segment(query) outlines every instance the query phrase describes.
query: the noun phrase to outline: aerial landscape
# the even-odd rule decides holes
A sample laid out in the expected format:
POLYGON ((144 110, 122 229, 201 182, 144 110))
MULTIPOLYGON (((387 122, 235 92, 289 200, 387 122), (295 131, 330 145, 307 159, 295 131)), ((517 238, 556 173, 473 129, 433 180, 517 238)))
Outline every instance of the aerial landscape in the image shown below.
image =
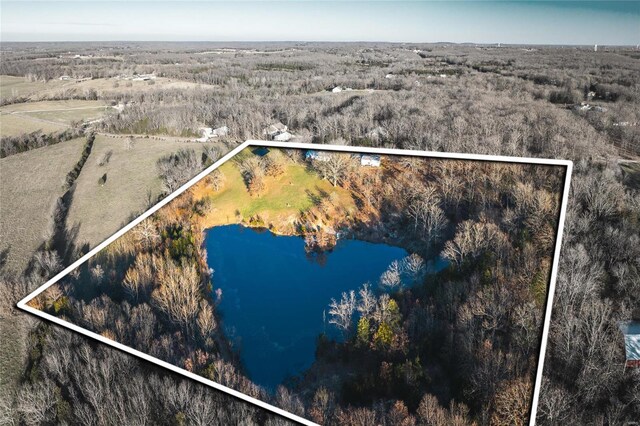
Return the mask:
POLYGON ((562 196, 568 170, 562 165, 508 163, 319 150, 289 148, 285 148, 249 145, 89 259, 86 263, 27 303, 36 308, 312 421, 322 424, 337 416, 347 422, 361 414, 352 406, 375 407, 376 401, 393 399, 386 416, 415 411, 447 398, 467 420, 483 415, 498 422, 527 421, 539 352, 562 196), (518 407, 492 403, 502 389, 529 395, 518 407), (495 362, 504 362, 501 374, 482 372, 495 362))
MULTIPOLYGON (((547 16, 562 16, 565 25, 554 26, 531 12, 537 27, 518 20, 526 37, 454 37, 416 8, 455 8, 457 21, 441 20, 452 28, 475 28, 462 6, 491 22, 492 18, 465 2, 457 6, 406 4, 369 23, 386 5, 375 3, 357 19, 351 2, 329 17, 326 32, 307 37, 298 27, 321 28, 300 15, 291 18, 284 9, 304 8, 295 2, 252 4, 272 19, 254 21, 260 31, 288 15, 288 30, 243 38, 228 28, 252 29, 238 20, 190 21, 189 26, 226 28, 229 34, 181 35, 159 36, 129 32, 97 21, 114 19, 109 13, 62 2, 17 13, 20 2, 2 2, 0 85, 0 424, 243 424, 290 425, 295 421, 29 314, 15 307, 22 299, 247 140, 278 142, 285 148, 252 143, 29 302, 29 306, 310 421, 327 425, 572 424, 625 425, 640 420, 640 59, 637 2, 596 2, 592 5, 517 5, 513 8, 547 8, 547 16), (553 301, 547 300, 565 178, 565 166, 429 157, 429 152, 571 160, 573 167, 553 301), (404 27, 441 31, 396 42, 388 31, 404 27), (546 302, 553 305, 544 360, 539 358, 546 302), (423 156, 360 152, 359 147, 427 151, 423 156), (70 32, 55 37, 46 32, 57 19, 70 32), (544 361, 541 388, 533 407, 537 366, 544 361), (355 32, 363 22, 381 31, 371 38, 355 32), (586 31, 581 27, 586 15, 600 24, 586 31), (83 31, 110 31, 123 31, 89 38, 83 31), (17 23, 36 34, 19 38, 17 23), (419 24, 404 12, 409 10, 432 26, 419 24), (339 146, 348 153, 324 149, 322 145, 339 146), (68 23, 62 13, 85 21, 68 23)), ((133 1, 125 15, 171 27, 158 13, 172 2, 151 8, 133 1)), ((174 10, 174 22, 190 20, 174 10)), ((197 15, 191 4, 179 6, 197 15)))

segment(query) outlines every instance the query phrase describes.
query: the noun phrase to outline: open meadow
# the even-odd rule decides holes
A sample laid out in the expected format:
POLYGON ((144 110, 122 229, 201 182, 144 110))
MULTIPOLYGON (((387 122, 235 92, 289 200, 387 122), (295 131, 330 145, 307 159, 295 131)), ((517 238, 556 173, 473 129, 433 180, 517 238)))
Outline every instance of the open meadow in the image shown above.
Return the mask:
MULTIPOLYGON (((307 164, 287 162, 283 167, 282 175, 276 176, 266 176, 264 182, 265 188, 260 197, 251 196, 247 190, 245 180, 240 169, 240 161, 255 154, 248 152, 242 152, 235 157, 234 161, 225 163, 219 168, 223 181, 219 191, 215 191, 211 184, 197 186, 194 190, 197 197, 207 197, 211 202, 213 213, 205 218, 207 227, 244 221, 248 222, 252 219, 272 224, 277 230, 281 226, 289 226, 295 221, 299 214, 318 204, 321 199, 331 194, 347 210, 353 210, 355 206, 349 192, 340 187, 334 187, 326 180, 311 170, 307 164)), ((274 150, 266 156, 284 156, 279 150, 274 150)))
POLYGON ((6 269, 16 274, 22 273, 34 254, 46 239, 45 233, 48 228, 55 201, 64 194, 65 177, 79 159, 85 142, 84 138, 77 139, 0 159, 0 196, 2 200, 0 206, 0 251, 7 251, 6 269))
POLYGON ((45 101, 11 104, 0 108, 0 136, 17 136, 24 133, 29 133, 37 131, 48 133, 65 129, 74 123, 100 119, 110 108, 101 101, 76 100, 63 100, 59 101, 45 101))
POLYGON ((151 138, 136 138, 131 149, 126 148, 127 138, 97 135, 91 155, 78 177, 67 219, 68 228, 78 228, 76 243, 81 245, 86 243, 93 247, 104 240, 157 201, 163 190, 156 164, 159 159, 181 149, 195 149, 201 156, 203 147, 211 144, 194 143, 171 140, 159 140, 151 138), (104 176, 106 177, 103 184, 98 181, 104 176))
POLYGON ((56 89, 64 86, 67 82, 56 80, 50 80, 44 81, 40 80, 36 81, 30 81, 26 77, 22 77, 6 75, 0 75, 0 98, 4 100, 12 98, 30 97, 44 91, 56 89))

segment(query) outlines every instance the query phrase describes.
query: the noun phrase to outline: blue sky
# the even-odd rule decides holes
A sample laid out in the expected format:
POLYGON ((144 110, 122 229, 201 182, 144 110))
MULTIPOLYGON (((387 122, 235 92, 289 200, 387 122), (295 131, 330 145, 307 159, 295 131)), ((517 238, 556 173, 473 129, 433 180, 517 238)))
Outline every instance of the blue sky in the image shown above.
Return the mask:
POLYGON ((617 2, 613 1, 587 2, 524 1, 498 2, 470 1, 445 2, 361 1, 233 1, 221 2, 193 1, 16 1, 0 0, 2 41, 94 41, 139 40, 177 41, 339 41, 451 42, 555 44, 618 44, 635 45, 640 43, 640 1, 617 2))

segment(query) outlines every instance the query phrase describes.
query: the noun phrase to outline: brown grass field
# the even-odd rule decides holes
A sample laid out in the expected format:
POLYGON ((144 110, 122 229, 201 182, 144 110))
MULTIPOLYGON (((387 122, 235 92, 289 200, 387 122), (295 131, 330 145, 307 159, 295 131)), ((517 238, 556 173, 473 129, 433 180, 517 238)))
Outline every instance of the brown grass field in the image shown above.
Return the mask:
POLYGON ((67 221, 68 226, 80 228, 77 239, 78 244, 87 243, 93 247, 114 233, 157 200, 162 188, 156 165, 158 159, 182 148, 195 148, 199 153, 206 144, 175 141, 171 140, 137 139, 133 149, 126 150, 123 143, 126 139, 102 135, 98 135, 94 144, 93 150, 76 182, 76 186, 67 221), (100 167, 96 162, 108 151, 113 151, 109 163, 100 167), (107 178, 105 183, 102 187, 98 181, 106 172, 107 178))
POLYGON ((37 119, 31 117, 15 114, 6 114, 0 111, 0 137, 11 136, 17 136, 22 134, 40 131, 46 134, 64 130, 66 125, 59 123, 37 119))
POLYGON ((5 136, 12 136, 41 130, 44 134, 64 129, 74 121, 81 121, 94 120, 103 116, 108 107, 101 101, 71 100, 61 101, 41 101, 7 105, 0 108, 0 135, 5 136))
POLYGON ((78 81, 73 79, 65 81, 55 79, 47 82, 30 82, 25 78, 4 75, 0 75, 0 98, 5 99, 16 97, 25 97, 31 100, 42 100, 63 94, 67 96, 82 95, 91 89, 95 90, 99 96, 116 93, 137 93, 162 89, 180 89, 211 88, 215 86, 204 85, 173 79, 159 77, 155 79, 153 85, 146 81, 119 80, 115 78, 101 78, 78 81))
POLYGON ((84 137, 14 155, 0 159, 0 236, 0 251, 8 250, 6 269, 10 272, 19 273, 23 271, 33 254, 44 241, 43 234, 47 226, 49 214, 54 201, 64 193, 63 186, 64 178, 78 160, 85 142, 84 137))
POLYGON ((57 80, 51 80, 47 82, 38 81, 34 82, 29 82, 26 78, 22 77, 9 76, 5 75, 0 75, 0 97, 3 99, 19 97, 29 97, 37 94, 41 92, 62 87, 69 82, 57 80))

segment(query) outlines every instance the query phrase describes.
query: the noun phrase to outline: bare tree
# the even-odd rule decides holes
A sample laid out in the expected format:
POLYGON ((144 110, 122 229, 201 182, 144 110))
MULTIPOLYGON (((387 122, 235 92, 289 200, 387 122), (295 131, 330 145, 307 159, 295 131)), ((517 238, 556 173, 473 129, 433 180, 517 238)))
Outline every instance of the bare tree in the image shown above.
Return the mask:
POLYGON ((313 165, 323 177, 325 179, 329 180, 334 187, 341 183, 351 169, 355 166, 354 161, 350 154, 346 153, 323 153, 323 157, 313 161, 313 165))
POLYGON ((331 317, 328 323, 336 325, 345 335, 351 330, 352 324, 352 317, 356 307, 356 300, 355 293, 352 289, 349 293, 343 292, 340 302, 338 302, 332 298, 329 307, 329 313, 331 317))
POLYGON ((358 293, 359 297, 357 307, 358 311, 362 317, 368 317, 373 311, 375 307, 376 303, 376 299, 370 288, 370 284, 368 282, 363 284, 358 293))

